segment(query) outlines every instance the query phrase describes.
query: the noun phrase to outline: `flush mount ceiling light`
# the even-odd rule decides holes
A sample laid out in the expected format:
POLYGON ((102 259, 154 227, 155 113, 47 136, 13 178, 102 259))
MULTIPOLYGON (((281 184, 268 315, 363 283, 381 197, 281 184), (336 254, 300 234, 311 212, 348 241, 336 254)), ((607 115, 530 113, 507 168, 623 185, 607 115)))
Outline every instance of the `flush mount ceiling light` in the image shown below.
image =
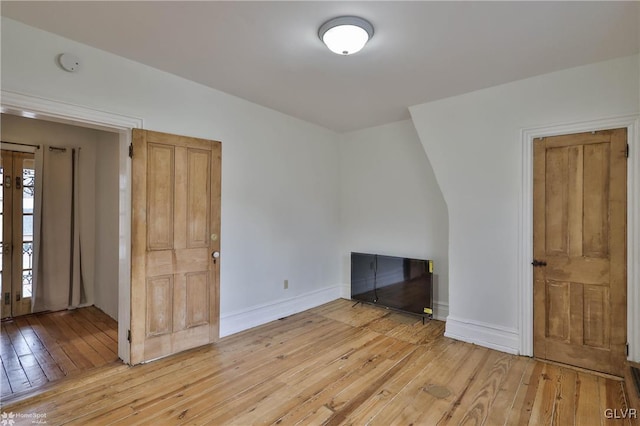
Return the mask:
POLYGON ((372 24, 364 19, 353 16, 342 16, 330 20, 324 23, 319 29, 318 33, 319 37, 332 52, 342 55, 350 55, 360 51, 373 35, 374 31, 372 24))

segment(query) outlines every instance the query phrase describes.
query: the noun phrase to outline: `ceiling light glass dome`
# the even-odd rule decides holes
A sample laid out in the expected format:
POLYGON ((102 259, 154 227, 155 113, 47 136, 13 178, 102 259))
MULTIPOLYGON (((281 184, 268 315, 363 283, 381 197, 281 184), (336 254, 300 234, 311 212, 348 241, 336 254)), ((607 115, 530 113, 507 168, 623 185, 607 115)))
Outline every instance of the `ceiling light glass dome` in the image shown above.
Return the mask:
POLYGON ((344 55, 351 55, 361 50, 373 35, 373 26, 367 21, 361 18, 353 16, 344 16, 329 20, 320 27, 318 34, 320 38, 331 51, 337 54, 344 55))

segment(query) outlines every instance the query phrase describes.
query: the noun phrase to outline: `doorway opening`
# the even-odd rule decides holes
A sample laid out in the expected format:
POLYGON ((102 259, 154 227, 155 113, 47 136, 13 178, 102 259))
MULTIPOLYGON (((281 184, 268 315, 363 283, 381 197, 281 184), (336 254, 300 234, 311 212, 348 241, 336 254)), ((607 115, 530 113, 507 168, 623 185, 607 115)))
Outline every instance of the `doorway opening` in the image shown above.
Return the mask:
POLYGON ((0 90, 1 96, 1 113, 39 119, 55 122, 69 124, 79 127, 117 132, 119 144, 118 190, 119 194, 117 207, 118 211, 118 234, 119 238, 118 251, 118 339, 118 356, 126 363, 130 363, 130 346, 128 338, 130 328, 131 278, 131 161, 129 155, 129 148, 131 144, 131 129, 143 128, 143 119, 63 102, 5 90, 0 90))
POLYGON ((118 133, 2 113, 3 228, 2 305, 3 330, 12 345, 3 345, 3 359, 14 359, 10 380, 11 388, 21 389, 28 383, 31 387, 40 382, 116 361, 120 352, 118 341, 120 245, 120 137, 118 133), (46 178, 42 185, 45 201, 67 197, 74 200, 69 210, 61 211, 49 202, 49 210, 33 200, 37 178, 46 178), (42 154, 69 159, 68 163, 43 162, 48 171, 36 170, 34 155, 38 150, 42 154), (55 185, 47 173, 59 166, 57 172, 74 179, 63 185, 55 185), (70 289, 69 284, 73 264, 77 265, 77 290, 70 289), (41 232, 34 232, 34 214, 37 210, 43 214, 38 219, 41 232), (40 255, 40 269, 34 265, 34 246, 40 255), (57 228, 60 221, 70 224, 70 229, 59 232, 57 228), (44 315, 40 313, 70 309, 76 310, 44 315), (17 367, 30 364, 22 358, 31 360, 31 370, 17 367), (33 283, 34 272, 39 269, 41 276, 33 283), (16 152, 9 149, 31 150, 35 152, 16 152), (56 257, 65 259, 56 263, 56 257))

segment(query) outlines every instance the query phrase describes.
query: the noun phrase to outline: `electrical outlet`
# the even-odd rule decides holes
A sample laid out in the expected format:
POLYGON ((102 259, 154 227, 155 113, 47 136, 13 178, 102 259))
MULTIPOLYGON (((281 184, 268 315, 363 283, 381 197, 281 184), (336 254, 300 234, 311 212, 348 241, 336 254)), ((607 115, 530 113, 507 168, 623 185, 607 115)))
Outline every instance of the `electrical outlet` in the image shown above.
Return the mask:
POLYGON ((284 281, 284 289, 288 289, 289 285, 288 281, 286 278, 284 281))

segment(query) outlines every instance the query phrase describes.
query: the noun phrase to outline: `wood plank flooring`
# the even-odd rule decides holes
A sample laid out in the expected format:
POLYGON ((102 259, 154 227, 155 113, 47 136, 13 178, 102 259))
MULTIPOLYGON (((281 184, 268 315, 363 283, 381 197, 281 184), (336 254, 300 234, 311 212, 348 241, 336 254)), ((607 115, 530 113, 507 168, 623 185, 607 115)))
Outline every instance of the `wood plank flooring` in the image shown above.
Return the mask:
POLYGON ((69 311, 64 311, 24 316, 2 322, 0 340, 0 359, 1 363, 0 374, 0 397, 5 398, 11 395, 28 391, 57 380, 117 361, 117 322, 95 307, 88 307, 69 311))
MULTIPOLYGON (((620 417, 630 408, 622 382, 523 357, 514 356, 443 337, 444 322, 432 321, 424 325, 417 319, 367 305, 352 306, 351 301, 337 300, 326 305, 225 338, 218 343, 139 366, 105 368, 59 382, 56 386, 30 399, 15 402, 3 407, 1 411, 45 415, 47 424, 188 425, 316 425, 439 425, 462 424, 491 425, 635 425, 637 420, 607 418, 606 413, 620 417)), ((20 418, 16 424, 30 424, 20 418)))

